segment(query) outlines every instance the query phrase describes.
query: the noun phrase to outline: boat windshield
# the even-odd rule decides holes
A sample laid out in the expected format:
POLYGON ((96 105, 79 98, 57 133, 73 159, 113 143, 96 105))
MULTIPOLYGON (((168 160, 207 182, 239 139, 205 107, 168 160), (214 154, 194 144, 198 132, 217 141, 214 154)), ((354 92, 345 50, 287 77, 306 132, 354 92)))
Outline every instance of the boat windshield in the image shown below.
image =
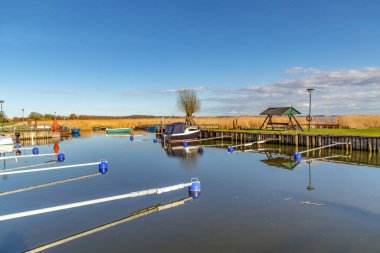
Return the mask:
POLYGON ((171 134, 172 131, 174 127, 173 125, 168 125, 165 130, 166 135, 167 134, 171 134))

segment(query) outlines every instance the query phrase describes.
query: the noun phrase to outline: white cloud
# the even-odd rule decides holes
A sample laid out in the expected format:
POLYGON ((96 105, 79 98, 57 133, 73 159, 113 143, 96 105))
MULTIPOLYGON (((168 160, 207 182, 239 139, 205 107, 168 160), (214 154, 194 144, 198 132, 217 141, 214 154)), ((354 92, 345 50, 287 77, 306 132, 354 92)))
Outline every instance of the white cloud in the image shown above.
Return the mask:
POLYGON ((226 113, 230 111, 231 106, 235 106, 233 111, 247 111, 247 107, 252 111, 251 114, 258 114, 267 107, 272 106, 283 106, 292 105, 301 109, 306 113, 308 106, 308 101, 309 97, 306 88, 316 88, 312 95, 312 103, 314 114, 366 113, 380 113, 380 67, 370 67, 358 69, 343 69, 326 71, 310 68, 294 67, 287 70, 286 73, 294 75, 299 74, 303 74, 292 79, 287 79, 272 83, 240 88, 222 89, 211 90, 219 95, 203 99, 209 103, 215 103, 219 104, 220 114, 226 113))
POLYGON ((190 90, 201 91, 205 90, 205 87, 201 86, 197 86, 195 87, 191 87, 175 89, 168 89, 160 90, 160 93, 169 94, 173 94, 177 93, 182 90, 188 89, 190 90))

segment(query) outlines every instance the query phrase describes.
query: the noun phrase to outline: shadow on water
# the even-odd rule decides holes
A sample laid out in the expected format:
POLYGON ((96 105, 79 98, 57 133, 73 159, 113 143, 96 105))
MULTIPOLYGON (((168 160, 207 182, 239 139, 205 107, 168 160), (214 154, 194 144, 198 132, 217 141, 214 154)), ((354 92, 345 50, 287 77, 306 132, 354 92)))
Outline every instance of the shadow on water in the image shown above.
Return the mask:
POLYGON ((2 240, 1 244, 0 245, 0 252, 15 252, 15 249, 24 249, 28 246, 27 245, 24 238, 19 234, 15 232, 11 232, 5 236, 2 240))

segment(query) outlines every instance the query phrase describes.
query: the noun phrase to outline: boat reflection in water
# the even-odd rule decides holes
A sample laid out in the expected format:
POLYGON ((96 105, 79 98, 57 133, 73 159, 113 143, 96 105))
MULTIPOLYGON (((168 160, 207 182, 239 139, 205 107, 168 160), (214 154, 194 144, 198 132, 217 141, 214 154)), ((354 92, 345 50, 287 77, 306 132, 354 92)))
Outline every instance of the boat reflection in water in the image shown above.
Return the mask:
POLYGON ((182 144, 172 144, 162 143, 162 147, 166 152, 169 157, 175 157, 180 158, 180 159, 183 163, 184 166, 191 166, 195 164, 204 151, 202 147, 198 145, 190 145, 184 148, 182 144))
POLYGON ((66 237, 37 247, 29 250, 23 252, 37 252, 61 245, 70 241, 96 233, 107 229, 133 220, 150 214, 168 209, 179 206, 184 205, 187 201, 198 198, 200 193, 196 194, 192 192, 189 192, 189 196, 184 198, 179 199, 170 203, 162 204, 161 203, 141 209, 135 212, 133 212, 127 216, 111 222, 104 224, 98 226, 66 237))

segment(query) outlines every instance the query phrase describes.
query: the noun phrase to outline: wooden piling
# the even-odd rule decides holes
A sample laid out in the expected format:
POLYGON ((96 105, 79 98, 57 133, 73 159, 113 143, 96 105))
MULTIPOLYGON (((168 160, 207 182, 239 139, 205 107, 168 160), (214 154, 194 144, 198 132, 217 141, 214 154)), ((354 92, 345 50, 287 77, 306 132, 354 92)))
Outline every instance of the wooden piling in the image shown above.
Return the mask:
MULTIPOLYGON (((241 143, 251 142, 258 141, 265 139, 270 139, 275 138, 279 140, 279 144, 290 145, 296 146, 297 148, 300 146, 305 146, 308 148, 314 147, 313 148, 322 146, 329 145, 335 142, 341 142, 348 143, 341 147, 346 153, 355 150, 360 150, 372 152, 380 152, 380 137, 356 136, 340 136, 318 135, 306 135, 281 133, 279 134, 273 133, 268 133, 236 132, 222 132, 206 130, 202 130, 201 136, 204 138, 211 138, 217 136, 221 136, 226 139, 227 135, 231 140, 231 142, 236 144, 241 143)), ((41 135, 37 136, 40 137, 41 135)))

